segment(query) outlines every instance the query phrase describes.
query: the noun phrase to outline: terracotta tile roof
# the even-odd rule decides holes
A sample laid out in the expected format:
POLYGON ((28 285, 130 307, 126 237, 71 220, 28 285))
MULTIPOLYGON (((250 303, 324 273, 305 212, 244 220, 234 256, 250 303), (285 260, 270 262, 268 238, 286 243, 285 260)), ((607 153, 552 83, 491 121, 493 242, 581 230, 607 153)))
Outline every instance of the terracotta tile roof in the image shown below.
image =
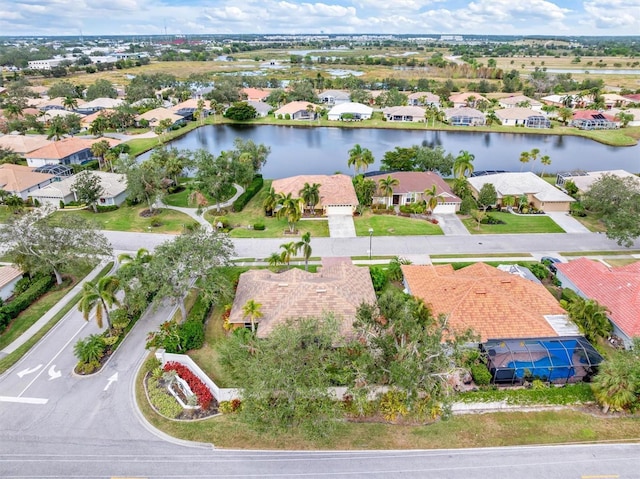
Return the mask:
POLYGON ((516 105, 519 103, 528 102, 532 106, 539 106, 543 105, 537 100, 528 97, 524 95, 515 95, 507 97, 501 98, 499 100, 499 104, 512 105, 516 105))
POLYGON ((283 115, 288 114, 292 115, 298 112, 307 110, 308 105, 312 105, 315 109, 315 105, 312 103, 304 101, 294 101, 284 105, 273 113, 276 115, 283 115))
POLYGON ((11 282, 17 278, 23 275, 22 271, 12 266, 0 266, 0 289, 4 287, 11 282))
POLYGON ((0 188, 12 194, 18 194, 30 188, 55 177, 49 174, 33 172, 33 168, 21 165, 7 164, 0 164, 0 188))
POLYGON ((260 101, 264 101, 269 95, 272 91, 262 89, 246 87, 241 90, 242 94, 246 95, 247 100, 260 101))
POLYGON ((100 110, 81 118, 81 125, 83 125, 89 127, 97 118, 102 116, 107 117, 111 112, 112 114, 113 110, 105 109, 101 110, 100 110))
POLYGON ((299 191, 303 188, 305 183, 313 184, 314 183, 320 184, 320 202, 317 207, 320 208, 332 205, 359 205, 352 181, 350 176, 339 174, 335 175, 301 175, 275 180, 273 181, 272 186, 276 192, 286 194, 291 193, 293 197, 299 197, 299 191))
POLYGON ((118 140, 104 137, 91 139, 87 138, 72 137, 53 142, 42 148, 33 151, 25 155, 26 158, 35 158, 54 159, 59 160, 65 158, 70 155, 91 147, 96 142, 104 140, 108 141, 112 148, 121 142, 118 140))
POLYGON ((0 147, 4 148, 8 148, 12 150, 16 153, 22 155, 43 147, 51 143, 51 141, 46 139, 46 135, 20 135, 10 134, 8 135, 0 136, 0 147))
POLYGON ((142 119, 146 119, 151 126, 155 126, 159 124, 161 120, 168 119, 174 123, 178 121, 183 120, 183 117, 172 112, 171 110, 161 107, 146 112, 140 115, 136 116, 136 121, 140 121, 142 119))
MULTIPOLYGON (((170 110, 175 113, 181 109, 192 109, 190 108, 197 109, 198 107, 198 102, 201 100, 195 99, 189 99, 179 103, 171 107, 170 110)), ((204 104, 204 110, 208 109, 209 105, 209 102, 203 100, 204 104)))
POLYGON ((250 321, 243 316, 242 307, 251 299, 261 304, 262 315, 257 332, 258 337, 267 337, 277 325, 285 323, 289 319, 295 319, 303 317, 318 317, 325 313, 332 313, 340 322, 340 332, 346 336, 351 335, 356 311, 362 302, 375 304, 376 298, 368 268, 355 266, 349 262, 339 261, 322 267, 315 273, 306 272, 300 269, 294 268, 281 273, 275 273, 264 269, 247 271, 241 275, 230 315, 229 321, 234 324, 243 324, 250 321))
POLYGON ((450 265, 402 265, 405 282, 411 294, 424 300, 435 315, 446 314, 451 329, 461 332, 470 328, 481 337, 482 341, 499 338, 553 337, 559 336, 546 319, 545 315, 562 315, 566 313, 556 300, 543 286, 517 276, 501 271, 481 262, 455 271, 450 265))
POLYGON ((482 100, 487 100, 487 98, 477 93, 473 92, 464 92, 460 93, 451 94, 448 100, 454 103, 463 103, 467 101, 471 96, 475 101, 482 100))
POLYGON ((437 173, 431 172, 418 172, 400 171, 376 175, 367 176, 367 179, 371 179, 378 184, 380 179, 384 179, 388 176, 399 180, 399 184, 393 190, 394 194, 421 193, 430 188, 435 184, 438 195, 443 195, 447 202, 461 202, 461 199, 454 195, 450 187, 437 173))
POLYGON ((579 119, 585 119, 589 120, 601 116, 607 120, 613 122, 620 122, 614 116, 601 112, 597 110, 578 110, 574 112, 573 117, 574 120, 579 119))
POLYGON ((628 337, 640 336, 640 261, 622 267, 610 268, 598 261, 594 261, 583 257, 566 263, 557 264, 559 272, 568 279, 586 296, 607 307, 610 311, 609 317, 628 337))
POLYGON ((496 116, 501 120, 505 119, 509 119, 524 120, 530 117, 534 116, 538 117, 541 116, 545 116, 541 112, 530 109, 532 108, 518 107, 512 107, 510 108, 500 109, 495 111, 496 116))

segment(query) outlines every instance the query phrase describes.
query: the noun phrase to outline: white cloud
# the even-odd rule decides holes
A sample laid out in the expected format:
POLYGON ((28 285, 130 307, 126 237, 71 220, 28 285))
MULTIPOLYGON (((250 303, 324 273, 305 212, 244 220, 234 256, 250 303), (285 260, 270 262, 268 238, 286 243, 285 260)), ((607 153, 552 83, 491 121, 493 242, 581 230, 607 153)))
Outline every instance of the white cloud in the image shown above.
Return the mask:
POLYGON ((640 31, 640 0, 596 0, 585 2, 584 7, 586 15, 585 23, 599 29, 603 29, 612 30, 611 34, 616 34, 615 31, 622 28, 626 31, 635 31, 637 35, 640 31))

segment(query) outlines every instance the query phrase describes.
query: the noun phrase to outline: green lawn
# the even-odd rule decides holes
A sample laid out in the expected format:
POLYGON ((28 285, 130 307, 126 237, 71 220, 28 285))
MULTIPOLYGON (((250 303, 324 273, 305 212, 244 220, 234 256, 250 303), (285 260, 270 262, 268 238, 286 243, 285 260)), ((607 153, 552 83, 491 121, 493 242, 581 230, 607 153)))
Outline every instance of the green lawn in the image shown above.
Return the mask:
POLYGON ((506 224, 492 225, 481 224, 479 230, 476 222, 471 218, 462 219, 463 223, 472 234, 515 234, 538 233, 564 233, 564 230, 554 222, 551 218, 544 215, 516 215, 508 213, 498 212, 491 212, 490 215, 503 221, 506 224))
POLYGON ((425 235, 442 235, 443 233, 440 227, 424 220, 415 219, 391 215, 374 215, 369 212, 365 212, 362 216, 354 217, 357 236, 369 236, 369 228, 373 228, 373 236, 392 236, 425 235))
POLYGON ((161 209, 159 214, 151 218, 140 217, 140 213, 148 207, 139 205, 131 207, 124 205, 114 211, 96 214, 88 210, 72 211, 60 211, 53 213, 54 217, 62 223, 65 215, 79 215, 97 224, 100 229, 119 231, 169 233, 177 234, 182 232, 185 226, 196 224, 194 220, 187 215, 170 209, 161 209), (161 225, 158 226, 151 226, 157 222, 161 225))
MULTIPOLYGON (((176 193, 165 196, 163 200, 169 206, 196 208, 196 206, 189 202, 189 196, 192 191, 186 188, 176 193)), ((236 187, 231 186, 228 194, 225 199, 222 200, 223 202, 234 196, 236 192, 236 187)), ((216 201, 207 194, 204 194, 210 205, 215 205, 216 201)), ((184 179, 186 181, 180 180, 181 185, 186 185, 193 181, 192 179, 184 179)))
POLYGON ((11 215, 12 214, 10 210, 7 206, 1 205, 0 206, 0 223, 6 223, 11 215))

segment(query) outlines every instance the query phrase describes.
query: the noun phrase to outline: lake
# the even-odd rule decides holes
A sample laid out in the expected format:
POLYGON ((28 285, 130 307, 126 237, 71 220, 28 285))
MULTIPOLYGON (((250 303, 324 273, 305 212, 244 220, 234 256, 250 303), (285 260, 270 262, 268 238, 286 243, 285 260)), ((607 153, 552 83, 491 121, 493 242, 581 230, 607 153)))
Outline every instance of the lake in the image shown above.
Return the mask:
MULTIPOLYGON (((331 174, 338 172, 349 173, 347 166, 348 152, 356 143, 371 150, 376 160, 370 171, 378 169, 384 153, 395 148, 423 144, 433 147, 439 145, 455 156, 463 149, 475 155, 475 170, 492 170, 520 171, 522 166, 519 160, 521 152, 537 148, 541 151, 540 156, 549 155, 552 163, 544 171, 553 172, 579 169, 588 170, 624 169, 635 173, 640 172, 640 147, 610 147, 582 137, 550 135, 445 131, 321 127, 305 127, 262 125, 205 125, 168 144, 173 147, 192 150, 203 148, 217 155, 222 151, 233 149, 234 138, 248 139, 270 146, 271 152, 263 169, 264 177, 276 179, 301 174, 331 174)), ((542 166, 539 162, 525 164, 523 169, 539 172, 542 166)), ((140 158, 149 157, 149 152, 140 158)))

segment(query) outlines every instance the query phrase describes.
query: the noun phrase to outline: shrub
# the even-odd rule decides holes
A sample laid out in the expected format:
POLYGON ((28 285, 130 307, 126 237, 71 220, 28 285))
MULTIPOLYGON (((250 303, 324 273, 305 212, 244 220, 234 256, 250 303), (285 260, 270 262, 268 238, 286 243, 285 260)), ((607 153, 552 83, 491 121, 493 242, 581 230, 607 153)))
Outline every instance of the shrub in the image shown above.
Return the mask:
POLYGON ((234 202, 232 207, 234 212, 241 212, 248 202, 261 190, 263 186, 263 180, 262 175, 255 175, 251 183, 247 188, 234 202))
POLYGON ((221 223, 223 229, 228 229, 230 225, 230 223, 228 217, 224 216, 216 216, 214 219, 213 223, 214 227, 218 227, 218 223, 221 223))
POLYGON ((471 195, 468 195, 463 198, 460 205, 460 211, 459 209, 460 214, 467 215, 471 213, 469 212, 477 207, 476 203, 474 199, 471 195))
POLYGON ((399 417, 408 415, 408 409, 406 404, 407 400, 407 396, 405 392, 396 390, 391 390, 382 395, 380 400, 379 407, 380 412, 387 421, 394 421, 399 417))
POLYGON ((31 284, 27 290, 17 296, 10 302, 0 307, 0 332, 4 331, 8 324, 22 312, 44 294, 49 291, 55 282, 53 277, 49 275, 39 279, 31 284))
POLYGON ((183 350, 200 349, 204 343, 205 335, 204 326, 202 322, 191 320, 181 323, 179 332, 180 338, 180 343, 183 350))
POLYGON ((256 223, 253 225, 253 229, 258 231, 262 231, 266 228, 264 223, 260 222, 261 223, 256 223))
POLYGON ((98 213, 102 213, 114 211, 118 209, 119 207, 116 205, 109 205, 105 206, 97 205, 97 211, 98 213))
POLYGON ((100 364, 99 361, 92 361, 87 363, 83 362, 79 362, 76 367, 76 372, 84 375, 93 373, 95 371, 100 368, 100 364))
POLYGON ((32 278, 28 277, 29 276, 25 276, 19 280, 14 286, 13 295, 17 296, 23 293, 28 290, 32 283, 32 278))
POLYGON ((492 378, 491 374, 485 365, 481 363, 477 363, 471 365, 470 369, 471 375, 475 384, 479 386, 485 386, 490 384, 492 378))
POLYGON ((198 398, 198 403, 201 407, 204 410, 208 409, 213 400, 213 396, 211 392, 204 382, 188 368, 188 367, 176 362, 167 362, 163 368, 165 372, 174 371, 187 383, 191 390, 198 398))
POLYGON ((173 396, 168 393, 165 389, 159 386, 157 379, 151 378, 147 382, 148 388, 149 400, 157 411, 162 415, 169 418, 176 418, 184 410, 173 396))
POLYGON ((533 263, 531 264, 522 264, 526 267, 540 280, 547 278, 549 274, 549 270, 544 264, 540 263, 533 263))
POLYGON ((382 291, 386 285, 388 281, 387 275, 385 271, 379 267, 370 267, 370 273, 375 291, 378 292, 382 291))
POLYGON ((106 346, 101 335, 97 334, 93 334, 87 337, 79 339, 74 346, 74 354, 80 363, 86 364, 95 361, 99 361, 104 355, 106 346))

